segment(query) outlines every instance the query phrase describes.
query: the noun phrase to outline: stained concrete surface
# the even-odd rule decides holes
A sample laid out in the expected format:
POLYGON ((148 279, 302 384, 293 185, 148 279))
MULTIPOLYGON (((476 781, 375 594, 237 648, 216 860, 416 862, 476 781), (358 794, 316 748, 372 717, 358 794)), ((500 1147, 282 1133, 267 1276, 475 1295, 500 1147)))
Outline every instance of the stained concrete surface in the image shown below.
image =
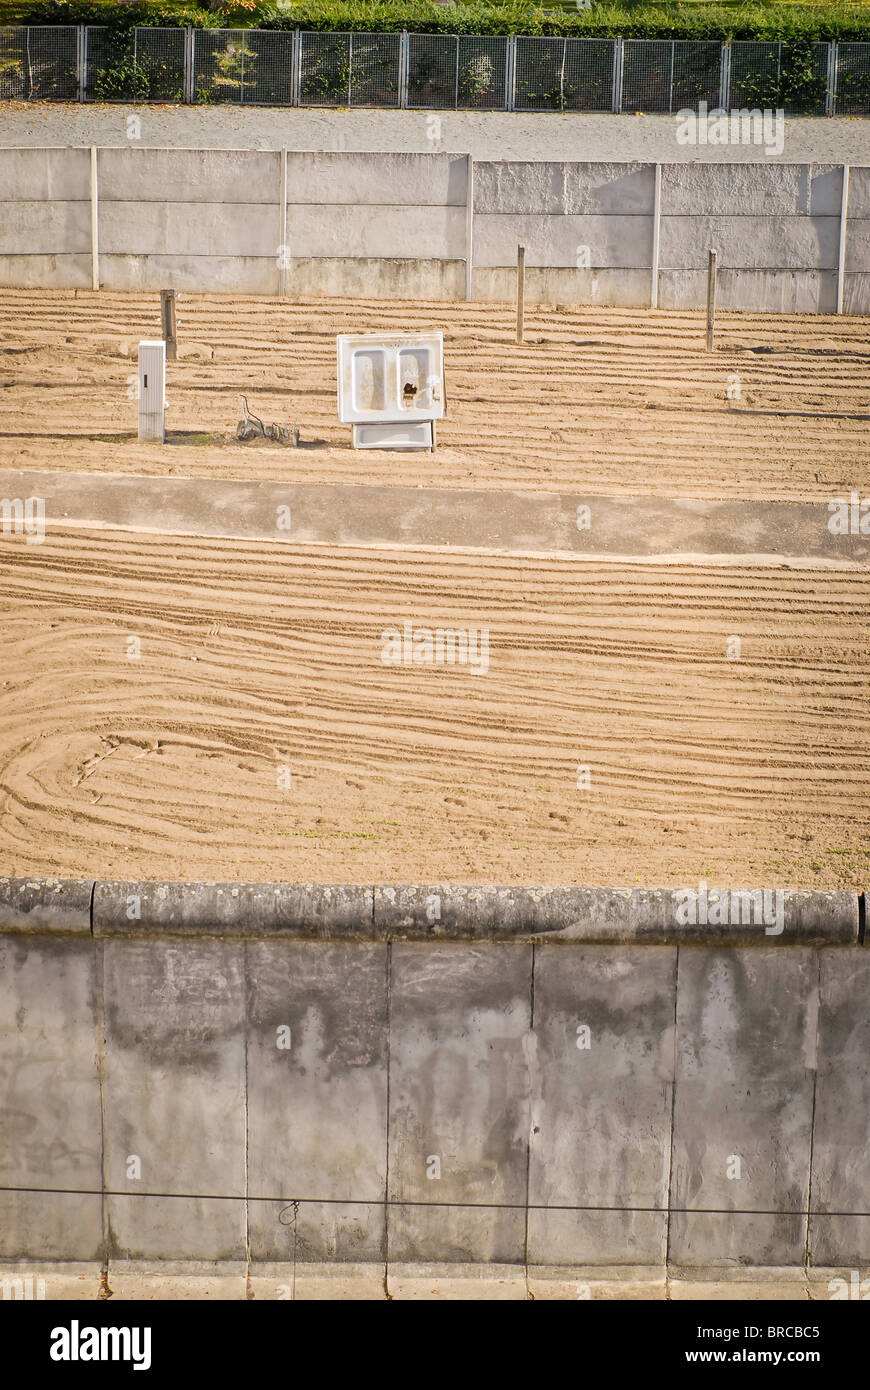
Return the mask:
POLYGON ((839 565, 870 563, 870 534, 832 535, 828 504, 617 497, 547 493, 462 491, 355 485, 282 484, 274 482, 73 473, 4 469, 3 486, 7 496, 45 498, 47 536, 57 524, 276 541, 285 545, 299 544, 477 550, 571 555, 577 558, 622 560, 652 557, 720 557, 735 563, 780 563, 795 559, 839 565), (279 529, 279 518, 290 506, 290 529, 279 529))

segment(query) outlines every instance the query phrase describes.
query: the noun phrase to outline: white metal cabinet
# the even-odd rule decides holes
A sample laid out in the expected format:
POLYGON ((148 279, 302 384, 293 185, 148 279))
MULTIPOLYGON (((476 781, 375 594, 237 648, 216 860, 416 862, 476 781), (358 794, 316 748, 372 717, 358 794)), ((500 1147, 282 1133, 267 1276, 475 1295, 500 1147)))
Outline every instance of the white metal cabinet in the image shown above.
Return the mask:
POLYGON ((138 400, 139 410, 138 437, 140 441, 165 442, 165 411, 167 404, 165 397, 166 375, 166 345, 164 340, 144 340, 139 342, 138 359, 138 400))

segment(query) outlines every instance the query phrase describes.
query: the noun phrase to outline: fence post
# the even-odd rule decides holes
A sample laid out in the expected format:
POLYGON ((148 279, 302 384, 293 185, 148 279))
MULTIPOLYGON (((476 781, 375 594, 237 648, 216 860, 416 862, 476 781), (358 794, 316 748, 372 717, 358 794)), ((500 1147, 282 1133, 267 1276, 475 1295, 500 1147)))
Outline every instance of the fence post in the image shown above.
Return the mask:
POLYGON ((186 27, 184 37, 184 63, 183 102, 192 103, 194 99, 194 39, 192 27, 186 27))
POLYGON ((454 109, 458 109, 459 85, 459 36, 456 34, 455 61, 455 90, 454 109))
POLYGON ((721 44, 719 108, 726 113, 730 108, 731 62, 732 53, 730 40, 721 44))
POLYGON ((660 220, 661 198, 661 163, 656 163, 655 170, 652 254, 651 285, 651 292, 650 307, 654 309, 658 308, 658 295, 660 252, 660 220))
POLYGON ((831 116, 835 115, 837 76, 837 52, 838 46, 836 41, 829 41, 828 46, 827 61, 825 111, 826 116, 831 116))
POLYGON ((348 74, 347 97, 347 102, 348 110, 351 106, 352 88, 353 43, 353 34, 351 31, 348 36, 349 37, 348 54, 348 74))
POLYGON ((669 81, 669 104, 668 109, 669 113, 673 112, 673 99, 674 77, 675 55, 675 40, 671 40, 670 72, 669 81))
POLYGON ((516 35, 509 35, 507 41, 505 76, 504 110, 513 111, 515 107, 516 75, 516 35))
POLYGON ((850 166, 844 165, 842 171, 842 182, 838 257, 836 313, 841 316, 844 311, 844 292, 849 198, 850 166))
POLYGON ((91 232, 92 289, 96 291, 100 289, 99 260, 99 211, 97 147, 90 147, 90 196, 91 232))
POLYGON ((466 156, 467 164, 466 195, 466 276, 465 295, 466 301, 471 301, 473 297, 473 235, 474 213, 474 164, 473 157, 470 153, 466 156))
POLYGON ((82 102, 86 101, 87 83, 87 27, 81 24, 77 29, 77 101, 82 102))
POLYGON ((622 98, 624 41, 621 37, 614 40, 613 78, 612 101, 612 112, 617 113, 621 112, 622 98))
POLYGON ((293 55, 291 73, 291 104, 297 107, 300 103, 301 93, 302 47, 301 31, 297 29, 294 33, 293 55))
POLYGON ((714 335, 714 327, 717 285, 717 258, 718 254, 716 250, 711 249, 709 253, 708 272, 706 345, 707 351, 713 351, 714 335))
POLYGON ((400 38, 399 65, 399 105, 401 109, 407 109, 409 96, 409 68, 410 64, 409 47, 409 31, 402 31, 400 38))

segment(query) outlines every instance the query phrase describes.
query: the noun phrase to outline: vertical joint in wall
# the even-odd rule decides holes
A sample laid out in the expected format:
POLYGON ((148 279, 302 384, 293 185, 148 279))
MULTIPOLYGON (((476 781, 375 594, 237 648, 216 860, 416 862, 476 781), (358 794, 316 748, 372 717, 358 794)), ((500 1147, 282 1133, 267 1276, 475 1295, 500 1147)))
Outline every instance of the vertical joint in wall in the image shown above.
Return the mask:
POLYGON ((465 274, 465 301, 471 301, 473 297, 474 229, 474 163, 473 156, 469 153, 466 157, 466 251, 465 274))
POLYGON ((90 147, 90 192, 92 289, 96 291, 100 289, 99 248, 99 200, 98 177, 98 154, 97 147, 90 147))
POLYGON ((844 297, 847 244, 848 214, 850 174, 850 165, 844 164, 842 170, 841 199, 839 235, 836 302, 836 313, 841 316, 844 311, 844 297))

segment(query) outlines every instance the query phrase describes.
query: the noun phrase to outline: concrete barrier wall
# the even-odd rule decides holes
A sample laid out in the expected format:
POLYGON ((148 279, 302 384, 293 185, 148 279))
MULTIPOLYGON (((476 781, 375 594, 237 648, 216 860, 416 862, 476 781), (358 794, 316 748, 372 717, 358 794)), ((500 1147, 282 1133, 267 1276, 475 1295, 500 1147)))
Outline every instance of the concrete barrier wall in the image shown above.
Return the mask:
POLYGON ((526 246, 527 297, 532 301, 642 306, 656 302, 664 308, 697 308, 705 302, 707 250, 719 250, 719 301, 723 308, 811 312, 870 312, 870 167, 851 169, 845 239, 841 235, 843 166, 758 163, 478 162, 464 155, 152 149, 131 147, 98 150, 94 181, 89 150, 0 150, 0 285, 100 286, 120 290, 173 288, 234 293, 457 299, 509 300, 514 294, 517 244, 526 246))
POLYGON ((870 1200, 864 1172, 870 1091, 870 955, 859 942, 859 898, 850 893, 788 896, 782 934, 740 946, 667 925, 668 895, 589 890, 569 932, 561 915, 568 899, 537 894, 544 916, 529 916, 535 890, 322 888, 286 885, 45 885, 8 882, 0 886, 0 1078, 6 1100, 0 1124, 0 1258, 4 1262, 218 1262, 223 1266, 467 1263, 565 1268, 668 1267, 690 1271, 854 1267, 870 1261, 870 1200), (624 936, 631 915, 672 939, 649 945, 624 936), (508 939, 520 926, 533 940, 508 939))

